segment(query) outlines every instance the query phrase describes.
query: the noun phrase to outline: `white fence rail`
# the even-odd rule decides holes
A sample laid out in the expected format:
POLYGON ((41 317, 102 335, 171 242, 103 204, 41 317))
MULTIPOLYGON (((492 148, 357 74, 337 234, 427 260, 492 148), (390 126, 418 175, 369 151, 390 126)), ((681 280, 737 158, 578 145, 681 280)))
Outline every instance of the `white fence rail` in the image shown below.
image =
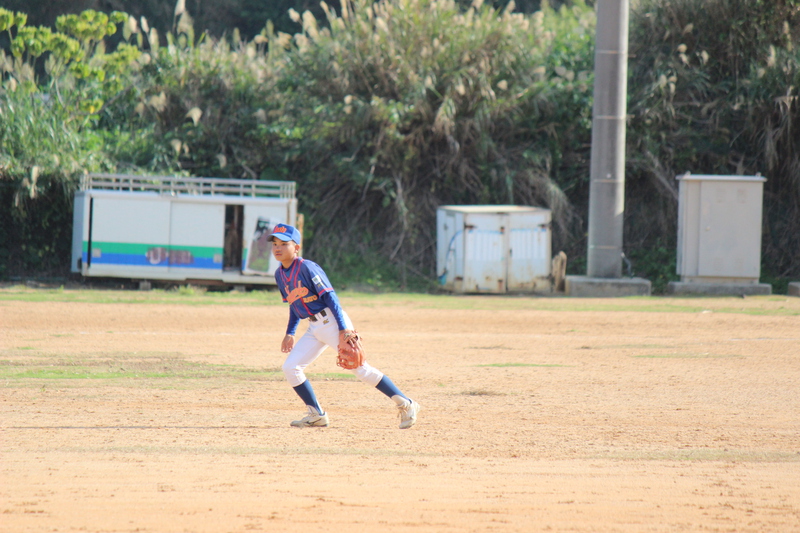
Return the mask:
POLYGON ((285 181, 267 181, 215 178, 198 178, 167 176, 143 176, 120 174, 92 173, 83 175, 81 183, 81 190, 108 190, 138 192, 156 192, 162 194, 221 195, 247 197, 271 197, 291 199, 295 198, 296 188, 295 182, 285 181))

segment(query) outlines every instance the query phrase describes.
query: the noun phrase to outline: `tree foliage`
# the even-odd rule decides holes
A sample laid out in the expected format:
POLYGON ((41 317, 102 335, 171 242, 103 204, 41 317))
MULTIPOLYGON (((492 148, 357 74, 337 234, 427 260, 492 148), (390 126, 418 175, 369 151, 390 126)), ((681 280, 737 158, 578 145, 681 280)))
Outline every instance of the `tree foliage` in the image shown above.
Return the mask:
POLYGON ((626 229, 627 240, 647 245, 668 238, 671 243, 676 235, 677 193, 676 175, 689 171, 695 174, 755 175, 759 173, 768 178, 765 188, 763 256, 765 275, 777 277, 800 276, 800 166, 797 136, 792 126, 797 118, 796 89, 798 81, 798 23, 800 19, 800 3, 796 0, 674 0, 670 1, 642 0, 633 14, 630 40, 631 70, 630 101, 628 197, 636 198, 626 229))
MULTIPOLYGON (((478 4, 463 12, 455 2, 416 0, 373 2, 360 0, 345 4, 340 15, 323 5, 327 15, 323 25, 308 13, 294 15, 302 29, 287 52, 278 92, 286 98, 283 114, 260 128, 265 144, 281 146, 291 172, 307 192, 305 200, 327 242, 378 247, 388 258, 430 274, 436 206, 449 203, 530 203, 552 205, 563 228, 568 228, 574 215, 560 185, 551 178, 551 168, 561 166, 558 147, 576 133, 567 129, 559 139, 548 126, 571 114, 570 120, 585 114, 590 86, 590 63, 593 14, 581 5, 558 16, 550 10, 529 18, 507 10, 500 12, 478 4), (571 48, 570 59, 549 57, 562 48, 571 48)), ((589 135, 586 121, 577 136, 589 135)))
MULTIPOLYGON (((185 0, 179 3, 193 16, 198 33, 205 33, 215 38, 222 38, 237 29, 245 39, 250 40, 260 33, 268 21, 272 22, 277 31, 293 32, 294 24, 289 15, 290 8, 300 13, 309 11, 318 17, 325 17, 318 0, 217 0, 210 2, 199 0, 185 0)), ((90 10, 101 12, 112 9, 126 12, 137 20, 145 18, 151 27, 164 34, 173 29, 176 7, 176 0, 57 0, 4 0, 3 7, 12 11, 23 11, 29 15, 29 24, 39 26, 55 27, 55 21, 58 16, 66 14, 78 14, 83 11, 90 10)), ((542 9, 543 0, 517 0, 514 10, 528 15, 542 9)), ((504 9, 511 0, 494 0, 485 2, 495 9, 504 9)), ((571 0, 544 0, 549 6, 556 9, 571 0)), ((339 0, 333 0, 329 3, 332 10, 339 11, 339 0)), ((459 5, 466 9, 471 4, 471 0, 458 0, 459 5)))
MULTIPOLYGON (((280 24, 265 23, 257 33, 225 32, 219 36, 195 29, 203 14, 195 3, 180 1, 156 24, 137 14, 87 12, 62 16, 52 28, 28 27, 25 15, 0 9, 0 33, 10 45, 2 58, 3 81, 0 90, 0 228, 0 276, 24 272, 57 272, 67 265, 71 195, 80 172, 106 169, 137 173, 171 173, 256 179, 288 179, 298 182, 300 209, 306 216, 307 252, 334 269, 369 269, 367 277, 415 275, 434 280, 435 209, 441 204, 524 204, 550 207, 554 215, 554 250, 567 250, 572 272, 579 272, 585 251, 593 74, 594 9, 580 0, 552 9, 545 2, 536 13, 520 13, 512 3, 445 0, 350 0, 340 4, 306 3, 307 10, 285 9, 280 24), (378 273, 380 262, 397 271, 378 273)), ((764 174, 768 178, 765 198, 764 269, 766 277, 800 276, 800 166, 795 129, 799 0, 638 0, 631 15, 625 229, 626 254, 633 260, 633 273, 666 282, 674 268, 677 203, 675 175, 682 173, 764 174)))
POLYGON ((7 270, 29 269, 44 272, 63 272, 63 259, 70 242, 63 236, 71 221, 70 199, 82 172, 112 167, 113 163, 105 158, 103 138, 95 128, 106 100, 115 98, 126 82, 139 54, 138 48, 122 46, 112 53, 105 53, 104 38, 115 33, 125 16, 121 13, 105 14, 88 11, 80 15, 66 15, 58 18, 56 32, 47 28, 27 26, 27 15, 0 9, 0 28, 10 43, 10 53, 0 51, 0 65, 3 79, 0 89, 0 204, 2 208, 0 243, 0 276, 7 270))

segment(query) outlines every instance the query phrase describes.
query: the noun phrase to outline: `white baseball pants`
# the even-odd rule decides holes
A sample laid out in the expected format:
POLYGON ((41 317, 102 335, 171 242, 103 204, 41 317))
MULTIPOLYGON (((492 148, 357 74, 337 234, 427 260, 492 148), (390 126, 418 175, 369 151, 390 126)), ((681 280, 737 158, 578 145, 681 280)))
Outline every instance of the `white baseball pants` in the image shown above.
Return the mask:
MULTIPOLYGON (((296 341, 294 346, 283 364, 282 369, 288 382, 293 388, 300 385, 306 381, 305 369, 319 357, 328 345, 338 353, 339 333, 338 326, 331 310, 326 307, 324 316, 320 313, 316 315, 317 321, 309 321, 309 327, 302 337, 296 341)), ((351 371, 361 381, 375 387, 385 375, 366 362, 361 366, 351 371)), ((351 321, 347 313, 343 311, 345 323, 349 329, 354 329, 351 321)))

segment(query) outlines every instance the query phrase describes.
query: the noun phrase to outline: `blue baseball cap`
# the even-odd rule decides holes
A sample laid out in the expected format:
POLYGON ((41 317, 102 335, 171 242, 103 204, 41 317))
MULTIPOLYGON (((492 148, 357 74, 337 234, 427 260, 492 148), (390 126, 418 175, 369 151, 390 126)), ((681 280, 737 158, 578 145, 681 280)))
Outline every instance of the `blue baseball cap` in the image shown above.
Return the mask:
POLYGON ((275 237, 281 240, 286 242, 293 241, 300 244, 301 240, 301 235, 299 231, 292 226, 284 224, 277 224, 273 229, 272 237, 275 237))

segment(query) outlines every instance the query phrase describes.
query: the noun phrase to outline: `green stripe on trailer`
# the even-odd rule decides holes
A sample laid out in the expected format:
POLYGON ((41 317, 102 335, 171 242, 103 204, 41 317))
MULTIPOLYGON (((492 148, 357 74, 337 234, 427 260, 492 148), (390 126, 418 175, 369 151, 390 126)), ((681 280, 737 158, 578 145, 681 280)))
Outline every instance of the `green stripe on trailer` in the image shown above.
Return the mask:
MULTIPOLYGON (((188 251, 195 257, 213 258, 216 255, 223 253, 223 247, 190 246, 174 245, 155 243, 148 244, 134 243, 98 242, 92 242, 92 248, 101 250, 103 253, 114 254, 137 255, 146 255, 148 251, 154 248, 162 248, 168 250, 175 250, 188 251)), ((89 247, 88 241, 83 241, 82 245, 83 251, 88 253, 89 247)))

